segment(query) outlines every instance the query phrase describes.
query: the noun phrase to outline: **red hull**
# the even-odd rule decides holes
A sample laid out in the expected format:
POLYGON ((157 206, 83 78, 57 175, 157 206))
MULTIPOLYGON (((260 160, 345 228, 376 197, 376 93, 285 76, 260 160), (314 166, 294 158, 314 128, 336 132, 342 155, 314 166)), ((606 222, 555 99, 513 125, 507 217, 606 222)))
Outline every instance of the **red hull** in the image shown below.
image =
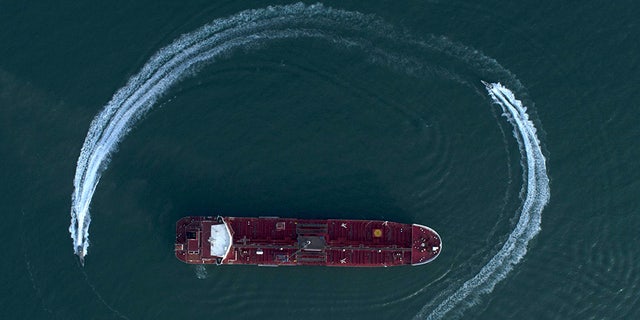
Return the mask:
POLYGON ((226 217, 203 217, 191 216, 180 219, 176 225, 175 255, 181 261, 192 264, 242 264, 275 266, 286 265, 313 265, 359 267, 382 267, 402 265, 421 265, 433 260, 441 253, 442 245, 440 237, 435 231, 427 227, 415 224, 406 224, 384 221, 358 220, 309 220, 268 217, 254 218, 226 217))

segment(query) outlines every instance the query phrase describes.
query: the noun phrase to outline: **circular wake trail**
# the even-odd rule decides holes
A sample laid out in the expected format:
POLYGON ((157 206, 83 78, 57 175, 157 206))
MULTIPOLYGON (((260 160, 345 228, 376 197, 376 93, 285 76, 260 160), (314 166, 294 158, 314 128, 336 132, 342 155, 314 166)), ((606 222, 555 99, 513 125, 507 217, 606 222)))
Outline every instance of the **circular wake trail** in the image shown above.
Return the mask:
MULTIPOLYGON (((426 319, 439 319, 456 307, 464 308, 474 305, 479 295, 491 292, 496 284, 505 278, 515 265, 526 255, 528 242, 538 234, 541 228, 541 214, 550 197, 549 180, 546 169, 546 164, 536 132, 535 126, 529 119, 526 109, 510 90, 499 83, 487 83, 483 81, 489 95, 495 104, 499 105, 503 110, 503 114, 514 127, 514 135, 519 145, 525 177, 525 198, 519 213, 519 219, 515 227, 502 247, 494 257, 472 278, 468 280, 458 289, 441 303, 428 315, 426 319)), ((421 318, 425 316, 426 310, 423 309, 415 318, 421 318)))
POLYGON ((217 20, 191 33, 184 35, 154 55, 138 74, 133 76, 124 87, 119 90, 92 122, 81 150, 77 164, 72 197, 70 233, 73 240, 75 253, 82 258, 86 255, 89 244, 89 226, 91 221, 89 209, 92 198, 101 176, 117 146, 138 120, 175 84, 187 76, 194 74, 204 64, 213 62, 215 58, 238 48, 258 45, 269 40, 302 37, 324 38, 331 41, 348 44, 348 40, 339 39, 317 29, 330 29, 352 22, 358 22, 351 27, 367 25, 373 19, 360 14, 325 8, 320 5, 306 6, 301 4, 246 11, 229 18, 217 20))
MULTIPOLYGON (((359 13, 333 9, 318 5, 295 4, 241 12, 228 18, 219 19, 179 38, 156 53, 112 98, 92 121, 78 159, 74 181, 74 190, 72 195, 70 232, 75 253, 82 259, 86 256, 89 245, 90 205, 100 179, 118 145, 133 127, 173 85, 187 77, 195 75, 201 67, 239 48, 251 48, 277 39, 308 38, 321 39, 331 44, 363 50, 372 58, 372 63, 379 63, 396 68, 404 63, 413 64, 413 59, 406 60, 381 48, 379 40, 440 52, 464 61, 473 68, 484 72, 489 69, 508 78, 511 83, 520 83, 512 75, 493 60, 463 46, 432 36, 427 42, 417 41, 396 32, 388 25, 376 18, 359 13)), ((550 197, 545 163, 533 123, 528 120, 525 107, 516 99, 511 91, 498 83, 485 84, 490 96, 496 104, 500 105, 512 126, 521 151, 526 177, 522 191, 526 193, 517 224, 502 248, 477 275, 455 290, 445 290, 453 293, 427 315, 431 319, 440 318, 454 308, 464 310, 469 304, 460 303, 490 291, 525 256, 527 243, 540 231, 541 212, 550 197)), ((433 302, 424 306, 416 317, 424 318, 433 302)), ((435 67, 435 71, 447 74, 447 70, 435 67)), ((412 65, 404 71, 410 75, 412 65)))

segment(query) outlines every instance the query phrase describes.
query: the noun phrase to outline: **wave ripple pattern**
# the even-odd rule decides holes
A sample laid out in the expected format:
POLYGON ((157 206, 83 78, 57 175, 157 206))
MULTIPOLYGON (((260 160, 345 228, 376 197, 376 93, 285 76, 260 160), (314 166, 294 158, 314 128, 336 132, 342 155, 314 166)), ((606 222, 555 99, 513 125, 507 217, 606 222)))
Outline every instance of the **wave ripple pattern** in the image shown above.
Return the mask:
MULTIPOLYGON (((87 255, 89 245, 90 205, 101 175, 108 166, 111 155, 115 153, 120 142, 133 127, 173 85, 187 77, 195 75, 200 67, 239 48, 250 48, 273 40, 292 38, 319 38, 335 44, 360 48, 376 43, 356 33, 366 31, 375 37, 393 38, 392 28, 375 18, 358 13, 327 8, 319 4, 313 5, 295 4, 241 12, 231 17, 217 20, 179 38, 171 44, 160 50, 119 90, 92 121, 77 162, 71 206, 71 223, 69 228, 75 253, 82 258, 87 255)), ((517 224, 500 251, 472 278, 464 283, 461 287, 447 292, 454 292, 432 310, 429 303, 415 317, 434 319, 440 318, 455 308, 460 311, 465 309, 464 301, 491 291, 525 255, 527 244, 540 230, 541 212, 549 198, 549 185, 545 162, 533 123, 529 121, 526 109, 510 90, 498 83, 484 83, 490 96, 501 108, 514 128, 514 133, 519 145, 526 176, 524 189, 526 193, 517 224)), ((459 47, 450 43, 438 44, 446 40, 435 39, 435 44, 420 42, 414 44, 442 51, 449 55, 457 55, 459 47)), ((493 60, 473 52, 467 63, 489 63, 516 83, 520 83, 493 60)))
MULTIPOLYGON (((499 83, 489 83, 482 81, 494 103, 502 108, 503 114, 514 127, 514 136, 518 142, 522 158, 525 180, 525 198, 521 207, 517 224, 500 250, 474 277, 468 280, 458 289, 441 303, 428 315, 427 319, 440 319, 447 313, 462 303, 467 307, 474 304, 480 294, 490 293, 498 282, 504 279, 513 268, 526 255, 528 242, 537 235, 541 228, 541 213, 548 202, 550 195, 549 180, 546 168, 546 161, 542 152, 540 143, 536 134, 536 129, 526 112, 527 108, 514 96, 513 92, 499 83)), ((422 310, 415 318, 422 318, 427 310, 422 310)))

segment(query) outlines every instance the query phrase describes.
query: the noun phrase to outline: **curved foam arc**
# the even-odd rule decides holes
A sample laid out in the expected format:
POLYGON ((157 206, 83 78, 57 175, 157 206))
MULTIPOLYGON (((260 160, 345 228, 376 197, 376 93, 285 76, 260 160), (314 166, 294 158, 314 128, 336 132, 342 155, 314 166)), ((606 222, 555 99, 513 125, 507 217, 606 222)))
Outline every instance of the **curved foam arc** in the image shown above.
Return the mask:
MULTIPOLYGON (((526 255, 528 242, 536 236, 540 230, 541 224, 541 213, 548 201, 550 196, 549 181, 546 170, 546 162, 536 132, 535 126, 529 119, 526 109, 510 90, 499 83, 487 83, 483 81, 488 92, 494 103, 501 107, 504 115, 514 127, 514 131, 524 160, 522 164, 526 174, 526 195, 520 211, 519 219, 514 229, 498 253, 472 278, 468 280, 458 289, 441 303, 428 315, 426 319, 439 319, 473 294, 475 299, 479 294, 491 292, 496 284, 503 279, 522 258, 526 255)), ((423 317, 427 311, 423 309, 415 318, 423 317)))
MULTIPOLYGON (((143 67, 139 73, 131 77, 125 86, 116 92, 112 98, 92 122, 78 158, 72 197, 70 232, 76 254, 86 255, 89 244, 90 204, 101 176, 118 145, 135 124, 174 84, 195 73, 197 67, 213 62, 215 58, 238 48, 252 46, 276 39, 308 37, 324 39, 337 44, 366 47, 357 40, 331 34, 330 30, 340 27, 348 31, 369 31, 372 35, 394 39, 389 26, 371 16, 314 5, 295 4, 241 12, 228 18, 217 20, 179 38, 171 44, 157 52, 143 67)), ((500 104, 514 126, 514 130, 521 133, 517 137, 523 157, 527 159, 527 197, 523 204, 519 222, 500 252, 473 278, 468 281, 430 314, 428 318, 440 318, 470 294, 490 291, 526 253, 526 243, 538 232, 540 225, 540 212, 548 198, 548 180, 544 163, 533 125, 528 119, 524 108, 508 89, 498 84, 487 84, 487 89, 496 103, 500 104), (545 193, 546 198, 534 195, 545 193)), ((413 44, 448 53, 455 58, 461 51, 461 45, 449 42, 445 39, 432 37, 433 43, 417 42, 413 44)), ((497 73, 509 73, 494 61, 474 51, 468 51, 472 57, 464 57, 465 61, 472 64, 480 62, 498 69, 497 73)), ((425 308, 417 316, 423 316, 425 308)), ((519 84, 516 78, 510 81, 519 84)))
POLYGON ((216 57, 236 48, 275 39, 302 37, 328 37, 320 31, 304 29, 298 30, 287 29, 279 31, 261 30, 261 28, 273 28, 294 22, 299 18, 318 17, 317 25, 326 25, 327 21, 340 21, 348 17, 369 20, 361 14, 344 12, 319 6, 294 5, 242 12, 230 18, 218 20, 180 38, 154 55, 138 74, 132 77, 125 87, 121 88, 92 122, 78 160, 74 182, 74 191, 72 195, 71 222, 69 230, 74 241, 75 254, 87 255, 90 218, 89 209, 90 203, 102 173, 108 164, 110 155, 114 152, 120 142, 139 118, 147 112, 153 105, 170 87, 183 78, 199 64, 210 62, 216 57))

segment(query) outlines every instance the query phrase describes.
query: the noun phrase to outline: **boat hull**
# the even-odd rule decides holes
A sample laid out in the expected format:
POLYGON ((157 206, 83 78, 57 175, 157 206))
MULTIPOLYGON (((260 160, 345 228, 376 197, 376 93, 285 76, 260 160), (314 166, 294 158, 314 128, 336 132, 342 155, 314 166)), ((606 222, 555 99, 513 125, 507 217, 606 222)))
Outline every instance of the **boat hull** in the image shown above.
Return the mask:
POLYGON ((432 229, 421 225, 372 220, 316 220, 267 217, 254 218, 234 217, 190 216, 180 219, 176 224, 176 233, 175 254, 178 259, 188 264, 235 264, 273 266, 290 266, 305 265, 351 267, 384 267, 404 265, 421 265, 434 260, 442 251, 442 242, 440 236, 432 229))

